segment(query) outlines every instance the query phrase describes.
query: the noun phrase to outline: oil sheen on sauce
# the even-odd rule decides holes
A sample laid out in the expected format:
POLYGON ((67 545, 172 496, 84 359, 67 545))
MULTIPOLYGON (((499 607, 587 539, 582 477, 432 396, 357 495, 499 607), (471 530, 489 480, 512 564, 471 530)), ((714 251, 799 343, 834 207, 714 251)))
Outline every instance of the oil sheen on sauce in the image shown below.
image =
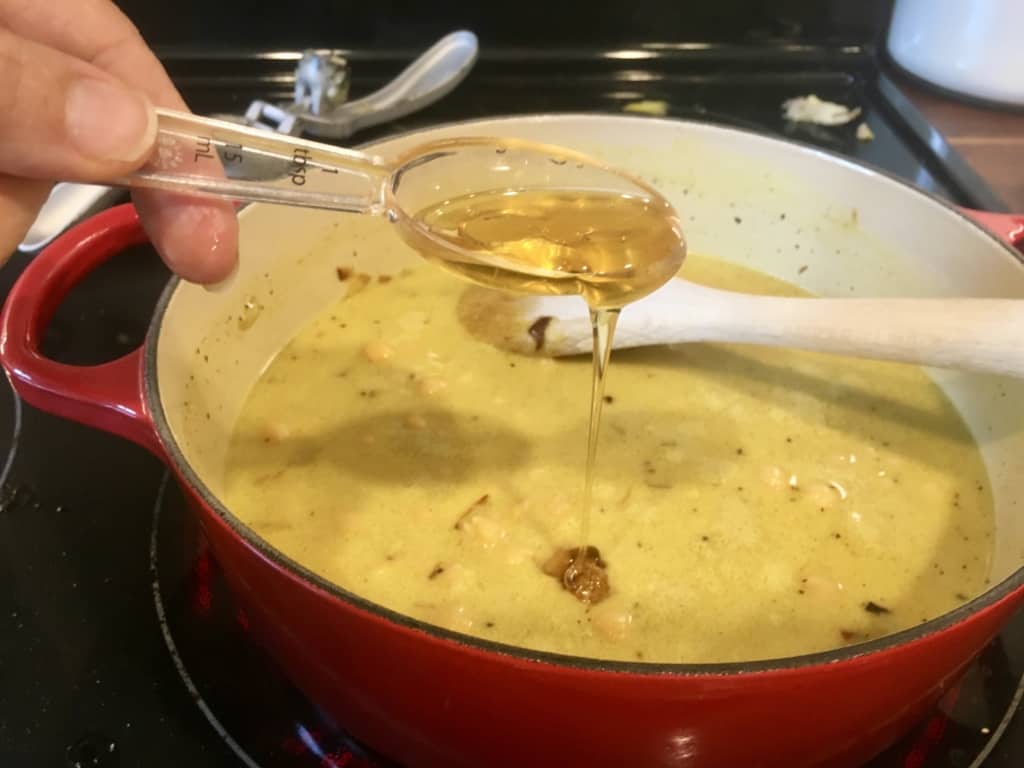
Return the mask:
POLYGON ((660 198, 593 190, 555 189, 504 189, 461 196, 427 208, 414 217, 454 249, 433 247, 428 240, 416 241, 417 250, 447 269, 486 286, 513 291, 557 295, 582 295, 589 308, 593 337, 593 365, 584 486, 578 546, 559 569, 564 586, 584 603, 598 602, 608 595, 608 584, 597 549, 590 547, 590 523, 594 474, 608 366, 617 318, 623 306, 656 290, 678 272, 685 256, 685 245, 675 211, 660 198))

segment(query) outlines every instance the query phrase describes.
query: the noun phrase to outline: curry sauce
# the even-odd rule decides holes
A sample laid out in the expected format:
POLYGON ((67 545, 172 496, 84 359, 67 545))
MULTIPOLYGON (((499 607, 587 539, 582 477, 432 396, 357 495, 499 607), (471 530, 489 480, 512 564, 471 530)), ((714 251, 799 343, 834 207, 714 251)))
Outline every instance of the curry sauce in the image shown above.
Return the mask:
MULTIPOLYGON (((553 558, 571 556, 578 541, 591 360, 519 356, 479 340, 460 320, 459 307, 473 287, 427 264, 383 282, 371 282, 318 317, 275 358, 247 398, 228 455, 226 503, 241 519, 289 557, 366 599, 432 624, 518 646, 596 658, 672 662, 707 662, 771 658, 829 649, 909 627, 949 610, 985 588, 993 546, 993 503, 980 453, 955 408, 918 367, 774 349, 704 344, 616 351, 608 377, 589 538, 614 587, 598 605, 582 604, 551 571, 553 558)), ((690 280, 751 293, 794 295, 797 290, 773 278, 716 260, 693 256, 683 269, 690 280)))

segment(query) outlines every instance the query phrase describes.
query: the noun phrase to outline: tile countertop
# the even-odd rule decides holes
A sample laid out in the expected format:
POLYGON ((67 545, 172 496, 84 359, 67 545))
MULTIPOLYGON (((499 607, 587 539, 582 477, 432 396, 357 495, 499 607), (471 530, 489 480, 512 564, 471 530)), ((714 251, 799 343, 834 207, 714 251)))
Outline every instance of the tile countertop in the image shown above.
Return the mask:
POLYGON ((1024 214, 1024 111, 1013 112, 963 103, 897 77, 898 85, 926 118, 964 158, 1014 213, 1024 214))

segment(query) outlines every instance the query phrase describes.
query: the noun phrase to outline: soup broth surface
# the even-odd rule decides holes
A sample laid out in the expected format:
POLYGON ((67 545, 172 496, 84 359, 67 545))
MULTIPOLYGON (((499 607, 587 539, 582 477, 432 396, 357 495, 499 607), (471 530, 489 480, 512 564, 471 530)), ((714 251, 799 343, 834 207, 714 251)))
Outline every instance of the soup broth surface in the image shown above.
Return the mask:
MULTIPOLYGON (((304 329, 270 364, 243 406, 229 450, 225 502, 238 517, 287 556, 364 599, 432 624, 515 646, 602 659, 700 663, 774 658, 830 649, 910 627, 949 610, 985 589, 991 559, 994 522, 988 479, 977 447, 951 403, 919 368, 776 349, 700 344, 617 351, 609 370, 589 536, 607 565, 611 596, 593 607, 579 602, 543 569, 555 552, 577 544, 592 361, 520 356, 491 345, 472 332, 483 290, 424 264, 386 281, 366 282, 304 329)), ((796 289, 774 278, 714 259, 691 256, 682 273, 692 281, 752 293, 796 296, 796 289)))

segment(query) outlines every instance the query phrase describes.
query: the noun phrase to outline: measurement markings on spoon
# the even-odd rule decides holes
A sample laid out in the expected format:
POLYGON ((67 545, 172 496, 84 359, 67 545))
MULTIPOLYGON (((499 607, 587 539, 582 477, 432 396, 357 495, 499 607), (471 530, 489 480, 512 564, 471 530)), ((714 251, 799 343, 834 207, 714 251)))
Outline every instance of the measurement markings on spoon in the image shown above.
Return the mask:
POLYGON ((298 147, 293 150, 292 163, 289 173, 292 183, 297 186, 303 186, 306 181, 306 174, 311 157, 309 150, 303 147, 298 147))
POLYGON ((226 162, 241 163, 243 160, 243 148, 241 144, 224 143, 223 150, 221 153, 222 160, 226 162))
POLYGON ((212 150, 212 137, 200 135, 196 137, 195 144, 196 148, 194 152, 194 162, 199 162, 200 159, 214 159, 214 154, 212 150))

